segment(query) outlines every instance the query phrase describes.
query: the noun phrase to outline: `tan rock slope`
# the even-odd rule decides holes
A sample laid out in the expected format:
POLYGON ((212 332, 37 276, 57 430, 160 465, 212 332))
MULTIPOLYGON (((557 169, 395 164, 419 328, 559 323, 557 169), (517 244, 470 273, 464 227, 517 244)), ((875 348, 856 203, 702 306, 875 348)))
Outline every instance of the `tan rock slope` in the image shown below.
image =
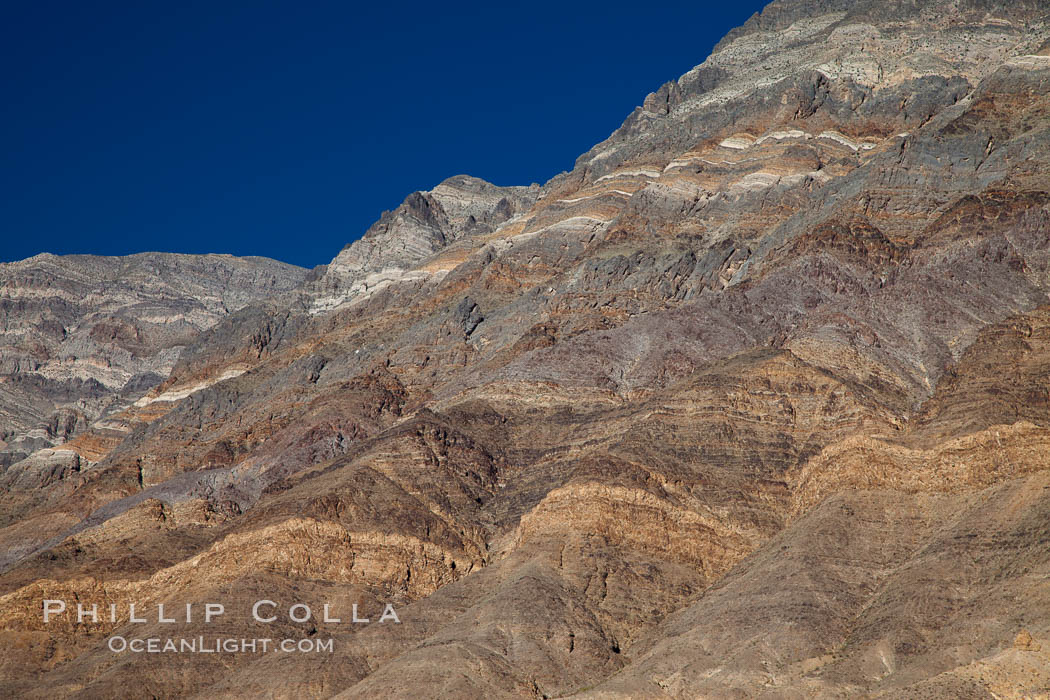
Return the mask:
MULTIPOLYGON (((301 285, 308 271, 267 258, 237 258, 227 255, 193 255, 146 253, 121 258, 86 255, 57 256, 45 253, 23 261, 0 264, 0 467, 4 468, 39 450, 38 459, 67 467, 75 452, 50 450, 81 433, 101 416, 121 409, 167 377, 181 352, 199 333, 230 313, 301 285)), ((88 460, 97 456, 88 449, 88 460)))
POLYGON ((971 0, 778 2, 721 41, 706 62, 646 98, 620 129, 543 187, 504 188, 461 176, 411 196, 296 291, 222 318, 181 353, 163 384, 78 435, 80 470, 55 470, 29 460, 12 464, 0 476, 0 689, 16 697, 1034 698, 1050 690, 1050 2, 971 0), (111 652, 108 637, 169 637, 332 639, 332 653, 138 654, 111 652), (42 621, 44 598, 175 609, 214 600, 227 604, 222 624, 189 623, 42 621), (370 624, 251 620, 251 604, 261 599, 348 611, 355 602, 370 624), (396 607, 400 623, 377 622, 386 602, 396 607))

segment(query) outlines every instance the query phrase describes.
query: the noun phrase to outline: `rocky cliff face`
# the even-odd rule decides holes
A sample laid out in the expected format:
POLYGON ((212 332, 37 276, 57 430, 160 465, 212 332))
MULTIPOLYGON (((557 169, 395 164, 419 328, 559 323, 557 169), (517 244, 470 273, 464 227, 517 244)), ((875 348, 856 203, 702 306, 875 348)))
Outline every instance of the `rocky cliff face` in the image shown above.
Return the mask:
MULTIPOLYGON (((102 697, 136 688, 145 696, 404 697, 1038 697, 1050 690, 1050 379, 1050 6, 1045 2, 782 2, 732 32, 703 64, 649 96, 616 132, 543 187, 502 188, 461 176, 410 197, 293 294, 227 316, 192 341, 160 385, 66 444, 82 459, 78 471, 17 464, 3 474, 0 678, 16 695, 102 697), (107 635, 166 636, 164 624, 42 624, 42 598, 149 604, 221 600, 231 609, 222 636, 332 638, 334 654, 120 655, 106 649, 107 635), (244 612, 259 599, 377 610, 394 600, 402 624, 256 623, 244 612)), ((183 636, 217 633, 198 620, 179 629, 183 636)))
POLYGON ((302 283, 307 271, 272 260, 214 255, 200 256, 148 253, 119 258, 81 255, 59 256, 44 254, 16 263, 0 264, 0 465, 6 467, 40 449, 54 447, 80 433, 104 414, 122 409, 168 376, 180 353, 203 330, 250 303, 289 291, 302 283))
POLYGON ((328 310, 352 298, 359 298, 391 284, 425 278, 426 273, 418 270, 419 264, 457 240, 490 234, 512 219, 522 216, 535 202, 540 190, 538 184, 527 187, 498 187, 477 178, 461 175, 446 180, 430 191, 412 193, 394 212, 385 212, 361 239, 350 244, 331 262, 316 288, 311 310, 316 313, 328 310))

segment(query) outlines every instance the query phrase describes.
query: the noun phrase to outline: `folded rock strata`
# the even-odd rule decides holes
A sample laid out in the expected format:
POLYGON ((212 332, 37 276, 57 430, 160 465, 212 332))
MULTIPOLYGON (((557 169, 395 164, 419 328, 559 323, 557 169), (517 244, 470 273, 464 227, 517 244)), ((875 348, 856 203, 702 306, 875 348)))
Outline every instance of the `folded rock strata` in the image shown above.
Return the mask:
MULTIPOLYGON (((8 466, 0 508, 0 688, 17 696, 399 697, 674 698, 715 697, 1037 697, 1050 692, 1050 194, 1050 6, 1046 2, 778 0, 722 41, 703 64, 648 96, 616 132, 542 187, 498 187, 463 175, 409 197, 320 271, 287 293, 221 317, 157 370, 165 381, 81 430, 62 449, 8 466), (256 599, 398 608, 401 624, 339 625, 313 621, 311 634, 336 641, 331 655, 115 655, 104 646, 108 634, 163 635, 157 623, 43 626, 38 609, 42 597, 180 603, 220 599, 242 610, 222 625, 227 636, 303 635, 303 625, 261 627, 242 612, 256 599)), ((185 635, 211 631, 195 622, 185 635)))

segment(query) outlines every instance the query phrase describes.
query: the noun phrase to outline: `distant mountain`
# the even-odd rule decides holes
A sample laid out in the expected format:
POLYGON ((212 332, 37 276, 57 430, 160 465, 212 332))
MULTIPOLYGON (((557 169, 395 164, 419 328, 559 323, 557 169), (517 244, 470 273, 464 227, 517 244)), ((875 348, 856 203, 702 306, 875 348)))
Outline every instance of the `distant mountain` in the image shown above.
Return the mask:
MULTIPOLYGON (((61 380, 71 400, 5 400, 7 419, 24 436, 75 400, 93 406, 55 456, 61 430, 26 445, 0 478, 0 688, 16 697, 667 698, 1018 698, 1050 695, 1050 27, 1050 2, 778 0, 726 37, 702 64, 648 96, 617 131, 544 186, 500 187, 461 175, 409 197, 315 275, 263 266, 241 274, 271 281, 222 309, 223 272, 202 270, 156 312, 107 311, 63 340, 39 301, 5 314, 4 387, 61 380), (105 622, 42 621, 42 599, 140 605, 223 602, 229 612, 220 623, 105 622), (332 639, 332 653, 136 654, 110 651, 110 636, 332 639), (278 602, 278 621, 262 625, 249 614, 258 599, 278 602), (292 603, 308 604, 316 616, 300 625, 285 614, 292 603), (401 624, 377 621, 387 602, 395 606, 401 624), (19 343, 21 325, 52 344, 19 343), (327 602, 344 621, 327 623, 319 613, 327 602), (348 623, 355 602, 372 623, 348 623)), ((130 274, 116 272, 95 305, 158 305, 159 290, 122 303, 130 274)), ((636 51, 659 46, 660 37, 640 37, 636 51)))
POLYGON ((20 262, 0 265, 0 461, 5 467, 39 449, 57 446, 108 412, 119 411, 168 376, 181 350, 219 319, 252 303, 292 289, 304 280, 307 270, 264 258, 236 258, 226 255, 185 255, 148 253, 122 257, 42 254, 20 262))

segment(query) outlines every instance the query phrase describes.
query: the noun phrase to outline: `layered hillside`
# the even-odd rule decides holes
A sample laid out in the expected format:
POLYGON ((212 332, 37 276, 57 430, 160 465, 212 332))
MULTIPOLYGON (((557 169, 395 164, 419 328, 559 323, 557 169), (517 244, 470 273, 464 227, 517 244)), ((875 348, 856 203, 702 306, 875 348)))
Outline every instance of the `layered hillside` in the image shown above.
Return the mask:
POLYGON ((181 352, 203 330, 244 306, 293 290, 303 282, 308 271, 266 258, 236 258, 226 255, 184 255, 151 253, 120 257, 39 255, 21 262, 0 264, 0 466, 5 467, 39 450, 54 447, 80 433, 101 416, 124 407, 167 377, 181 352))
POLYGON ((334 259, 324 272, 278 300, 231 314, 194 338, 159 385, 75 438, 79 470, 47 470, 25 462, 7 469, 0 507, 0 688, 19 697, 520 697, 637 698, 756 697, 1042 697, 1050 687, 1050 3, 968 0, 777 2, 722 41, 705 63, 649 95, 617 131, 544 186, 498 187, 463 175, 411 196, 334 259), (222 601, 229 611, 219 630, 196 619, 178 627, 181 636, 332 638, 333 654, 116 654, 105 646, 108 636, 169 636, 160 622, 42 623, 43 598, 151 605, 222 601), (397 606, 401 624, 255 623, 247 613, 256 599, 379 612, 387 601, 397 606))

